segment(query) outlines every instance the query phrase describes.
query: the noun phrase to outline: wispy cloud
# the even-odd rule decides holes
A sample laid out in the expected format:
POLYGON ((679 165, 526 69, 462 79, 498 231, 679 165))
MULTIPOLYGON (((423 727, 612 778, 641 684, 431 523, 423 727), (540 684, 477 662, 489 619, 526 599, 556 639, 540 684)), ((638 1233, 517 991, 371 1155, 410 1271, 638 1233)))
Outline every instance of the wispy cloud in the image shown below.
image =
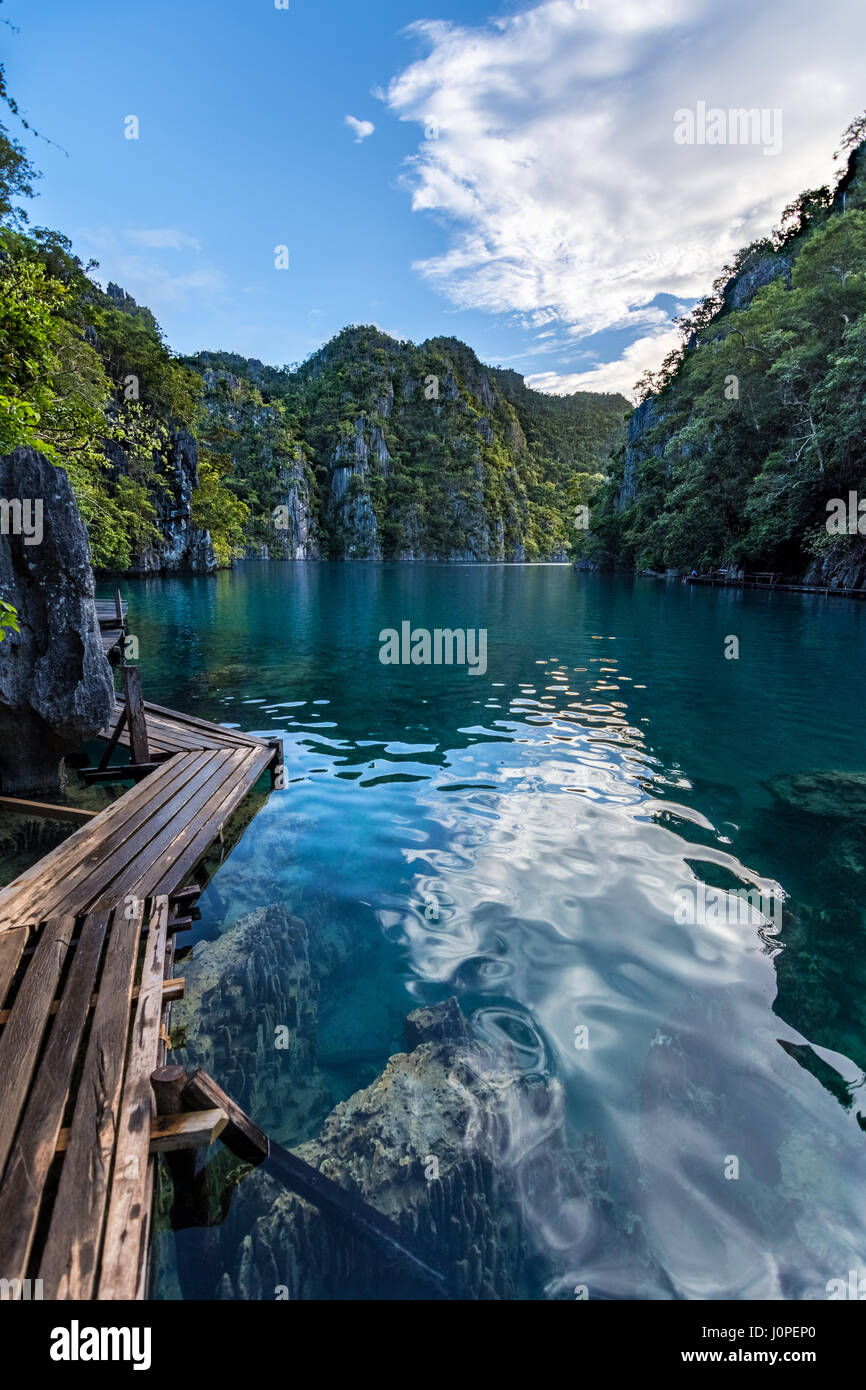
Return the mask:
POLYGON ((516 314, 525 325, 567 327, 577 352, 583 338, 615 329, 634 335, 618 363, 560 377, 544 374, 551 389, 623 389, 648 366, 657 366, 672 340, 668 315, 653 304, 661 294, 689 302, 702 295, 738 247, 769 232, 786 202, 802 189, 827 181, 840 132, 863 105, 862 57, 850 38, 858 23, 860 0, 727 0, 597 0, 586 10, 567 0, 549 0, 476 28, 432 20, 411 26, 430 51, 393 79, 384 97, 393 113, 420 126, 423 137, 404 174, 416 210, 433 214, 446 226, 447 242, 439 254, 417 263, 417 270, 457 307, 516 314), (675 142, 675 112, 702 102, 718 107, 782 111, 784 136, 780 154, 769 159, 759 144, 690 145, 675 142))
POLYGON ((360 120, 351 115, 345 116, 345 124, 350 127, 356 136, 356 143, 360 143, 366 138, 374 133, 375 127, 373 123, 367 120, 360 120))
POLYGON ((174 228, 163 228, 161 229, 134 229, 125 233, 132 243, 151 249, 187 250, 201 251, 201 244, 198 239, 174 228))

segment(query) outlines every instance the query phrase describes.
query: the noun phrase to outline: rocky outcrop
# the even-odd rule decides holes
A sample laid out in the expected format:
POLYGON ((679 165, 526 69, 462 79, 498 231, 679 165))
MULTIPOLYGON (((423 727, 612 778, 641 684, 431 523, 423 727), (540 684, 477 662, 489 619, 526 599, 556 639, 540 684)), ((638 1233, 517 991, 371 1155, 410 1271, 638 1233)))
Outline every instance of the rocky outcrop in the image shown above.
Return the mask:
POLYGON ((866 588, 866 540, 856 536, 837 544, 810 563, 803 577, 802 583, 826 586, 832 588, 866 588))
POLYGON ((778 279, 784 277, 790 287, 791 270, 794 258, 792 253, 779 251, 756 254, 748 259, 736 274, 728 281, 723 291, 724 309, 737 311, 748 308, 758 291, 778 279))
MULTIPOLYGON (((195 438, 185 429, 177 429, 172 432, 164 454, 159 460, 158 475, 149 492, 156 511, 156 524, 162 538, 159 542, 133 557, 128 572, 135 574, 167 572, 212 573, 218 566, 209 534, 193 526, 191 511, 192 495, 198 484, 198 447, 195 438)), ((128 472, 129 462, 124 452, 109 441, 106 452, 117 472, 128 472)))
POLYGON ((577 393, 573 397, 549 398, 527 387, 522 377, 483 366, 470 348, 455 339, 432 339, 419 345, 390 338, 374 327, 357 325, 343 331, 298 368, 273 369, 229 354, 201 354, 187 363, 202 374, 206 403, 220 432, 212 431, 215 451, 226 455, 230 439, 236 491, 256 511, 272 505, 274 479, 291 483, 276 503, 283 508, 284 543, 263 532, 261 516, 251 515, 245 526, 252 555, 289 558, 437 560, 464 563, 564 559, 570 515, 566 484, 571 471, 607 457, 623 432, 624 398, 577 393))
POLYGON ((62 759, 105 726, 115 708, 112 674, 102 649, 94 602, 94 586, 87 535, 65 472, 31 449, 21 447, 0 460, 0 496, 3 500, 3 533, 0 537, 0 596, 17 608, 21 633, 8 633, 0 648, 0 783, 7 794, 56 789, 63 783, 62 759), (22 505, 24 526, 16 530, 16 503, 22 505))
POLYGON ((649 396, 635 410, 628 423, 622 484, 617 499, 617 508, 620 512, 633 501, 638 491, 640 471, 647 460, 652 457, 662 457, 664 453, 664 439, 653 443, 648 442, 647 437, 663 420, 656 397, 649 396))
POLYGON ((277 536, 274 546, 269 549, 269 556, 298 561, 320 559, 320 553, 316 530, 309 478, 301 451, 297 450, 290 461, 278 467, 279 493, 275 525, 277 536))

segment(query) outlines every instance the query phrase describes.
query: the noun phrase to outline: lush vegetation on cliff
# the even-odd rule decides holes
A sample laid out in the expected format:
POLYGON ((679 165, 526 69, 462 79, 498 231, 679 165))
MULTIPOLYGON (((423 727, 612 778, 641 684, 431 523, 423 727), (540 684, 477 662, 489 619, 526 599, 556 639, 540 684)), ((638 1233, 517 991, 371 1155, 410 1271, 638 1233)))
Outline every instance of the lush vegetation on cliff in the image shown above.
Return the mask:
POLYGON ((657 374, 643 379, 644 404, 595 506, 584 552, 603 560, 614 556, 642 567, 708 567, 732 561, 746 567, 802 574, 811 560, 841 543, 827 531, 827 501, 866 491, 866 172, 865 120, 849 129, 844 146, 853 151, 838 186, 807 191, 786 210, 776 235, 744 249, 715 285, 712 292, 682 323, 683 343, 657 374))
POLYGON ((372 326, 348 328, 293 371, 275 369, 225 353, 206 353, 188 361, 204 374, 209 419, 201 436, 235 460, 225 483, 250 510, 244 533, 253 544, 274 542, 270 511, 284 500, 288 481, 308 509, 309 528, 320 552, 332 557, 374 555, 387 557, 475 555, 478 559, 564 555, 573 540, 574 480, 603 466, 623 436, 628 403, 622 396, 582 394, 552 399, 530 390, 516 373, 485 368, 468 346, 455 339, 436 339, 417 345, 392 339, 372 326))

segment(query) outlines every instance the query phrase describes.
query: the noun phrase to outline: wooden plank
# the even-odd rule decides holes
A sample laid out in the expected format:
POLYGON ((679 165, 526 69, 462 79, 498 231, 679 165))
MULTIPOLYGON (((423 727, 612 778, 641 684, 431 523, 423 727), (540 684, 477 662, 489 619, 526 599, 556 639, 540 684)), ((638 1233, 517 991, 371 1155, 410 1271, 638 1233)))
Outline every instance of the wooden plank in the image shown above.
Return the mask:
POLYGON ((20 926, 0 932, 0 1005, 4 1001, 14 978, 28 937, 29 927, 20 926))
MULTIPOLYGON (((212 1110, 182 1112, 176 1115, 156 1116, 152 1122, 149 1154, 205 1147, 220 1137, 228 1118, 224 1110, 216 1108, 212 1110)), ((56 1145, 56 1153, 66 1152, 70 1144, 71 1128, 60 1129, 56 1145)))
MULTIPOLYGON (((123 846, 140 831, 141 826, 175 795, 178 786, 183 787, 190 772, 205 755, 183 754, 157 770, 146 784, 142 784, 117 801, 87 826, 76 832, 35 867, 41 871, 33 876, 22 902, 42 915, 51 910, 47 903, 70 902, 70 910, 80 912, 89 908, 95 894, 86 889, 86 882, 114 852, 123 853, 123 846)), ((27 910, 19 901, 14 905, 19 914, 27 910)), ((105 877, 100 876, 97 892, 101 892, 105 877)), ((17 883, 21 884, 30 876, 24 875, 17 883)), ((0 892, 0 912, 4 895, 0 892)))
MULTIPOLYGON (((185 977, 173 977, 164 979, 164 1003, 169 1004, 183 999, 185 990, 185 977)), ((5 1024, 11 1015, 12 1009, 0 1010, 0 1025, 5 1024)), ((55 1000, 48 1011, 51 1016, 57 1014, 61 1001, 55 1000)), ((96 1007, 100 994, 94 993, 90 1002, 90 1008, 96 1007)), ((135 989, 132 996, 133 1000, 137 1000, 139 991, 135 989)), ((168 922, 168 931, 171 932, 172 923, 168 922)), ((143 901, 140 906, 143 908, 143 901)))
POLYGON ((74 917, 57 917, 46 922, 34 955, 25 973, 8 1022, 0 1036, 0 1077, 4 1080, 0 1098, 0 1175, 6 1166, 49 1017, 49 1011, 75 925, 74 917))
MULTIPOLYGON (((143 804, 154 799, 156 789, 151 778, 151 785, 140 784, 113 803, 88 824, 76 831, 58 847, 0 891, 0 931, 5 925, 16 926, 27 920, 41 920, 47 913, 42 907, 52 895, 51 890, 79 865, 82 858, 92 854, 97 859, 104 848, 120 843, 130 833, 129 824, 143 804)), ((162 767, 155 773, 160 791, 165 790, 167 796, 173 783, 183 777, 192 754, 183 754, 162 767)))
POLYGON ((180 883, 200 855, 178 872, 175 865, 199 826, 205 824, 207 809, 215 800, 222 800, 240 780, 240 770, 249 753, 245 751, 214 750, 204 756, 209 760, 207 779, 200 779, 193 796, 182 806, 182 814, 160 825, 158 836, 146 845, 138 856, 124 863, 122 873, 124 892, 147 898, 156 892, 169 892, 180 883), (157 889, 155 884, 166 885, 157 889))
POLYGON ((223 789, 203 811, 196 826, 189 825, 136 885, 135 891, 142 896, 158 893, 170 892, 198 863, 204 853, 268 765, 271 755, 270 749, 251 749, 243 770, 243 775, 223 789))
POLYGON ((210 732, 217 733, 226 738, 242 743, 260 746, 266 746, 263 740, 252 734, 237 730, 227 728, 185 713, 175 711, 151 702, 145 702, 145 709, 166 717, 172 721, 199 729, 206 733, 210 732))
POLYGON ((206 1147, 218 1138, 228 1123, 228 1116, 222 1108, 209 1109, 155 1117, 151 1125, 150 1153, 167 1152, 196 1148, 206 1147))
POLYGON ((99 770, 105 769, 108 765, 112 754, 119 740, 127 721, 127 713, 126 706, 124 705, 105 749, 98 765, 99 770))
POLYGON ((2 1235, 2 1263, 6 1278, 25 1278, 42 1201, 43 1188, 51 1166, 92 997, 110 914, 98 914, 87 919, 82 929, 56 1015, 0 1186, 0 1231, 2 1235))
POLYGON ((127 895, 143 897, 150 896, 137 888, 142 866, 154 863, 160 857, 164 845, 170 843, 180 828, 195 816, 202 797, 207 798, 209 786, 222 775, 222 760, 226 756, 222 751, 212 750, 190 755, 189 775, 169 799, 142 816, 133 834, 109 854, 100 858, 87 893, 90 905, 97 899, 99 907, 109 906, 127 895))
POLYGON ((167 937, 168 900, 162 897, 154 902, 121 1102, 118 1133, 106 1223, 98 1293, 99 1300, 134 1299, 139 1286, 142 1264, 146 1262, 151 1214, 146 1195, 150 1189, 148 1169, 150 1131, 155 1107, 149 1074, 156 1068, 162 1001, 162 987, 167 937))
POLYGON ((90 1299, 95 1288, 98 1258, 105 1215, 109 1173, 114 1150, 135 973, 144 907, 143 903, 132 920, 114 913, 98 995, 70 1128, 69 1142, 39 1272, 50 1299, 90 1299))
POLYGON ((53 804, 0 795, 0 806, 17 814, 67 821, 80 824, 88 822, 100 813, 93 811, 73 807, 53 804))
POLYGON ((191 1110, 198 1109, 203 1110, 220 1109, 227 1115, 227 1123, 221 1137, 224 1143, 239 1157, 256 1163, 267 1157, 270 1145, 269 1138, 228 1094, 203 1069, 198 1069, 190 1076, 183 1093, 183 1103, 191 1110))
POLYGON ((142 698, 141 673, 139 668, 124 666, 122 670, 122 679, 127 717, 127 724, 132 752, 132 761, 137 764, 146 764, 149 760, 148 734, 142 698))

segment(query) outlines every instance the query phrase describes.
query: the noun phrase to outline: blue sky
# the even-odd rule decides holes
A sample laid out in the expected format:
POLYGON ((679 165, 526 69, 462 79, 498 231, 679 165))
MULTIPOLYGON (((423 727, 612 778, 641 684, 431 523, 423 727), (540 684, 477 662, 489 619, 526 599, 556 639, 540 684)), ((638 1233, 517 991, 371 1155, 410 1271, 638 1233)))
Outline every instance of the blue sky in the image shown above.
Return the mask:
POLYGON ((735 247, 770 229, 786 200, 834 174, 831 156, 843 128, 866 105, 856 0, 598 0, 544 0, 536 4, 440 0, 293 0, 285 11, 270 0, 6 0, 1 12, 19 31, 0 30, 9 87, 34 125, 66 150, 24 139, 44 175, 30 220, 64 230, 80 255, 100 260, 100 279, 115 279, 155 313, 176 351, 223 347, 279 364, 300 360, 349 322, 370 322, 412 340, 449 333, 468 341, 484 360, 512 365, 545 389, 625 389, 671 345, 670 313, 703 293, 735 247), (674 112, 701 102, 782 112, 785 140, 769 154, 759 141, 711 147, 676 143, 674 112), (290 270, 274 269, 274 247, 289 246, 290 270), (124 119, 139 117, 140 139, 124 139, 124 119))

